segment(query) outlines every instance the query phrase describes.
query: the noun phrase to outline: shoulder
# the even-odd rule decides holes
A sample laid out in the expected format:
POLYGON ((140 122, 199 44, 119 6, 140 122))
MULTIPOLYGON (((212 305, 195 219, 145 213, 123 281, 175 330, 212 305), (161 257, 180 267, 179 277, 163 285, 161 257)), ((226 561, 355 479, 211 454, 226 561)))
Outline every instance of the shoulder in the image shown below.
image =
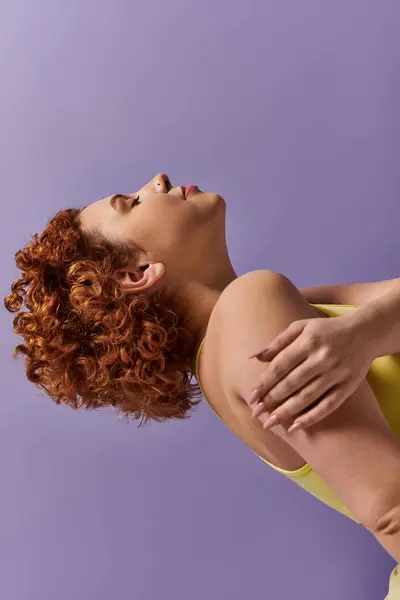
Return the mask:
POLYGON ((228 285, 222 293, 214 309, 215 317, 218 322, 229 326, 229 320, 250 312, 253 305, 261 300, 263 303, 267 299, 271 301, 288 294, 293 294, 293 290, 298 291, 291 281, 287 277, 280 273, 272 270, 254 270, 241 275, 228 285))
POLYGON ((306 306, 311 307, 293 283, 287 277, 280 273, 272 270, 255 270, 240 276, 228 285, 222 293, 215 307, 213 317, 217 327, 221 327, 219 332, 233 335, 238 333, 240 327, 247 327, 261 317, 265 317, 267 311, 276 311, 281 306, 300 301, 306 306))
POLYGON ((257 270, 246 273, 234 280, 222 293, 214 310, 213 323, 214 339, 217 339, 218 349, 218 358, 222 377, 226 380, 228 387, 232 386, 241 396, 258 378, 262 364, 248 359, 250 355, 264 347, 294 320, 315 316, 315 311, 307 302, 293 283, 283 274, 270 270, 257 270))
POLYGON ((283 286, 293 286, 292 282, 283 274, 273 270, 259 269, 261 270, 256 270, 250 271, 238 277, 227 286, 221 295, 220 299, 223 303, 232 298, 238 294, 242 294, 247 292, 256 288, 263 288, 267 287, 273 289, 280 288, 283 286))

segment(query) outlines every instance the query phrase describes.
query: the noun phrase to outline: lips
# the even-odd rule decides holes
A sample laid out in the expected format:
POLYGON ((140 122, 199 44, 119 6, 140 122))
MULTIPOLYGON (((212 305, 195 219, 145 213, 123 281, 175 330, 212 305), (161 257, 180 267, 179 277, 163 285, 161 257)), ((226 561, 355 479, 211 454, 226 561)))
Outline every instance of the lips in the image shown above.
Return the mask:
POLYGON ((194 193, 199 192, 199 188, 197 186, 193 185, 190 185, 185 188, 185 198, 188 199, 191 194, 194 193))

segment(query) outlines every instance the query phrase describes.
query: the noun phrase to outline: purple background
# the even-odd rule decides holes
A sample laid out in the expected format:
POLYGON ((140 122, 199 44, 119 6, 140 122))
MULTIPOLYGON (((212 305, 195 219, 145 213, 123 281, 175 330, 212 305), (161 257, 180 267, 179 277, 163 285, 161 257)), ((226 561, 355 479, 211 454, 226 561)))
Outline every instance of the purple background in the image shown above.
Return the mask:
MULTIPOLYGON (((133 191, 161 170, 169 174, 174 185, 196 183, 227 198, 227 238, 238 274, 258 268, 278 269, 300 286, 399 277, 399 205, 400 5, 394 0, 293 1, 151 0, 65 0, 11 0, 2 3, 0 36, 1 94, 1 267, 3 296, 17 273, 11 257, 58 209, 92 201, 113 192, 133 191)), ((2 600, 128 600, 205 600, 257 598, 324 600, 384 599, 393 562, 370 534, 329 509, 263 464, 202 405, 192 419, 139 429, 108 412, 79 413, 57 406, 25 380, 22 360, 12 361, 11 316, 2 310, 1 369, 3 392, 0 407, 0 596, 2 600)))

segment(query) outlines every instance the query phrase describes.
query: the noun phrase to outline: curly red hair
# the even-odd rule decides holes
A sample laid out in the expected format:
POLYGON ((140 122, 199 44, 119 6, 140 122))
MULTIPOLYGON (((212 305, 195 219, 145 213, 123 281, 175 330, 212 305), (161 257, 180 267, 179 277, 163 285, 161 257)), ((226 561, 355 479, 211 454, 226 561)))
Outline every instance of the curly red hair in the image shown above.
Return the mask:
POLYGON ((16 346, 12 355, 24 354, 27 378, 43 390, 58 404, 64 403, 76 410, 80 408, 93 409, 111 406, 124 416, 140 420, 140 425, 150 420, 162 421, 172 418, 187 418, 191 409, 199 402, 200 390, 198 385, 191 382, 193 376, 190 357, 193 344, 190 333, 182 324, 182 320, 160 291, 149 298, 143 295, 128 299, 112 275, 115 270, 127 265, 134 255, 135 245, 121 246, 112 245, 98 234, 84 234, 79 227, 79 209, 68 209, 57 213, 40 236, 34 235, 31 241, 14 255, 16 263, 23 276, 12 283, 11 294, 4 299, 5 307, 12 313, 19 311, 23 305, 27 310, 18 312, 13 321, 14 331, 23 337, 24 343, 16 346))

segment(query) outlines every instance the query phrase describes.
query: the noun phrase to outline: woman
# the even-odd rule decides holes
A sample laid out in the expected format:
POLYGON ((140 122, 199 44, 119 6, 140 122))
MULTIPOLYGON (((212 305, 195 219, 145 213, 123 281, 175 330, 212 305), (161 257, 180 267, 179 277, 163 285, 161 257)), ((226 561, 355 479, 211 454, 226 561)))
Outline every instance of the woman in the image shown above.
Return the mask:
MULTIPOLYGON (((397 481, 400 470, 400 409, 393 404, 393 397, 400 392, 400 367, 394 356, 374 361, 370 384, 364 379, 346 402, 312 428, 287 431, 288 422, 274 423, 270 429, 263 429, 268 413, 252 416, 251 392, 266 368, 261 361, 247 359, 252 352, 273 340, 293 322, 341 314, 339 309, 311 305, 288 279, 272 271, 256 271, 237 278, 229 258, 225 235, 225 202, 221 196, 202 192, 194 186, 173 188, 167 176, 161 173, 134 194, 118 194, 98 201, 80 210, 60 211, 49 223, 43 233, 15 255, 23 276, 12 284, 12 292, 4 301, 10 312, 20 311, 14 320, 14 328, 25 340, 14 352, 25 354, 27 377, 43 389, 58 403, 68 403, 72 408, 113 406, 124 415, 144 421, 186 417, 198 402, 199 388, 190 382, 194 371, 206 399, 225 424, 266 462, 333 507, 366 526, 394 558, 400 563, 400 488, 397 481)), ((395 571, 392 576, 392 587, 398 584, 395 571)))

